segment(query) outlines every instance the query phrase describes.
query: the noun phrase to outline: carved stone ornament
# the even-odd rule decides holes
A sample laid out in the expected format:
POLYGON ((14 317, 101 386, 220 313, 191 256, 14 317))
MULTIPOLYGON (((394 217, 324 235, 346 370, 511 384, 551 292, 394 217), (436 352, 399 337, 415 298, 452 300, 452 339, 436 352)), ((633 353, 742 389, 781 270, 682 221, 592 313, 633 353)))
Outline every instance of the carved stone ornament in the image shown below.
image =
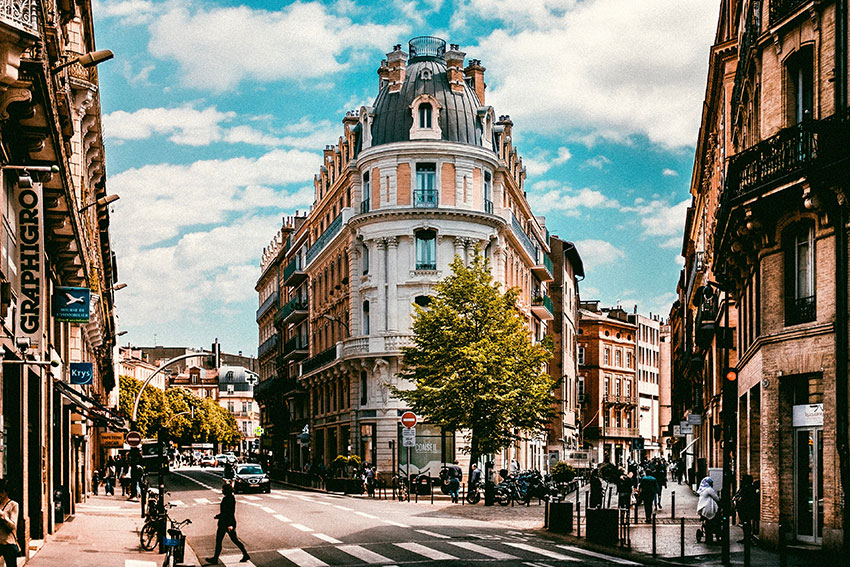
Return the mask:
POLYGON ((32 101, 32 93, 28 88, 14 87, 6 90, 0 94, 0 120, 4 121, 9 119, 10 117, 8 110, 9 106, 14 103, 28 103, 32 101))

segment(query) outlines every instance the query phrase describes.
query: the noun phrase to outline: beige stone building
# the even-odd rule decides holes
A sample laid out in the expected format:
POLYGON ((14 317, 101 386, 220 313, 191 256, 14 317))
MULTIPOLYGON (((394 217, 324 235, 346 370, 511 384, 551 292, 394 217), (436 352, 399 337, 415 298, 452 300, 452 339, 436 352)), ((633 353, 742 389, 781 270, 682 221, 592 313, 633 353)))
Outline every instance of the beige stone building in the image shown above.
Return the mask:
POLYGON ((847 190, 850 125, 848 118, 847 1, 769 0, 765 2, 723 0, 716 35, 711 51, 705 101, 699 134, 683 250, 686 262, 679 284, 679 299, 671 314, 674 383, 673 422, 695 413, 703 423, 676 444, 675 450, 686 453, 696 481, 710 468, 723 466, 723 452, 732 455, 732 486, 746 473, 760 482, 760 537, 769 545, 777 545, 779 538, 833 550, 847 549, 844 533, 849 511, 846 501, 850 480, 848 444, 848 321, 847 190), (722 382, 729 368, 737 370, 737 405, 721 407, 722 382), (723 424, 731 426, 732 436, 723 440, 723 424))

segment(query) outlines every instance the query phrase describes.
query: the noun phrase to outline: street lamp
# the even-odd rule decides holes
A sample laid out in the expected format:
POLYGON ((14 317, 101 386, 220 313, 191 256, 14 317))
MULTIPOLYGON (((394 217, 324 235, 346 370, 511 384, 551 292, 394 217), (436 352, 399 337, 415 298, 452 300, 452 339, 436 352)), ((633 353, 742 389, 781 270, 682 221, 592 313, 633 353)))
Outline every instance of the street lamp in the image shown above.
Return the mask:
POLYGON ((98 199, 92 203, 88 204, 79 209, 79 213, 91 207, 96 206, 104 206, 118 200, 120 197, 116 193, 111 195, 105 196, 98 199))
POLYGON ((118 291, 127 287, 127 284, 125 283, 119 283, 117 284, 116 284, 111 288, 113 292, 114 291, 118 291))
POLYGON ((346 334, 350 338, 351 334, 348 324, 341 320, 328 314, 321 314, 320 317, 339 324, 345 328, 346 334))
POLYGON ((51 72, 55 74, 60 70, 76 63, 80 64, 86 68, 92 67, 100 63, 111 59, 114 57, 114 53, 110 50, 100 50, 91 52, 90 52, 80 56, 74 57, 52 68, 51 72))

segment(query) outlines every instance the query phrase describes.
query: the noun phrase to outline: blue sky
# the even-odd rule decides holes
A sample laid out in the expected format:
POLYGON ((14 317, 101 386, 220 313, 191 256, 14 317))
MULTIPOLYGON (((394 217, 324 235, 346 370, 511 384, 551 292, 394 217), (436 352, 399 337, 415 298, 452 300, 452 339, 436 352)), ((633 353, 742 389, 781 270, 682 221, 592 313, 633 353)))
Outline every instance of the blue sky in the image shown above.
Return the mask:
POLYGON ((114 50, 115 59, 99 67, 109 190, 122 198, 113 204, 112 234, 120 279, 128 284, 116 300, 123 343, 207 346, 218 336, 226 352, 257 353, 256 282, 261 254, 287 215, 308 209, 313 200, 312 179, 321 162, 321 149, 339 139, 344 111, 372 103, 377 93, 377 66, 393 45, 420 35, 435 35, 455 44, 486 67, 487 103, 514 120, 514 139, 528 168, 528 198, 553 234, 576 242, 587 269, 581 297, 655 313, 668 314, 681 264, 679 254, 710 47, 716 24, 719 0, 419 0, 284 2, 205 0, 94 0, 97 48, 114 50))

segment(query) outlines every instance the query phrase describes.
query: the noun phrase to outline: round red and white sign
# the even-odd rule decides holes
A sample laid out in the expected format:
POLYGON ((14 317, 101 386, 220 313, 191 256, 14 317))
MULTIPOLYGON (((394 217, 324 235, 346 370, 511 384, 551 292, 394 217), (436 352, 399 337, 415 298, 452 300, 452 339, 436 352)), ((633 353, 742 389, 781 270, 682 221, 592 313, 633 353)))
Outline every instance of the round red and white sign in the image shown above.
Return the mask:
POLYGON ((139 432, 135 431, 132 431, 127 434, 125 439, 126 443, 132 447, 137 447, 141 445, 142 438, 139 432))
POLYGON ((407 428, 411 428, 415 426, 417 422, 417 417, 412 411, 408 411, 401 415, 401 422, 403 426, 407 428))

